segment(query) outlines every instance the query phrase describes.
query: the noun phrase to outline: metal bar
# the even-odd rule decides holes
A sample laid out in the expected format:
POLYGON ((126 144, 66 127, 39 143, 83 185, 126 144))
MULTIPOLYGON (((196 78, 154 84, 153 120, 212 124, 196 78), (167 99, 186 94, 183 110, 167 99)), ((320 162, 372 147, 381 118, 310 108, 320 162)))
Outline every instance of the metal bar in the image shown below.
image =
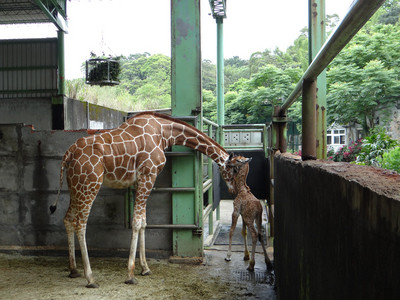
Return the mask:
MULTIPOLYGON (((309 61, 310 64, 324 43, 326 34, 325 29, 325 0, 309 0, 309 52, 309 61)), ((324 69, 319 75, 317 79, 317 96, 316 117, 317 127, 316 131, 317 151, 317 158, 322 159, 326 158, 327 143, 325 134, 326 130, 326 126, 325 111, 327 103, 326 102, 326 72, 324 69)))
POLYGON ((64 47, 64 31, 60 30, 58 30, 57 35, 58 39, 57 37, 58 44, 57 42, 58 50, 58 94, 61 95, 65 95, 65 68, 64 47))
MULTIPOLYGON (((223 17, 216 17, 217 29, 217 120, 219 125, 225 125, 224 116, 224 68, 223 45, 223 17)), ((217 142, 223 146, 224 140, 223 131, 219 131, 219 135, 217 138, 217 142)))
POLYGON ((154 187, 152 191, 155 192, 194 192, 195 190, 195 188, 193 187, 163 187, 165 188, 158 187, 160 188, 154 187))
POLYGON ((183 152, 177 151, 170 152, 166 151, 165 154, 166 156, 171 157, 178 157, 189 156, 193 156, 194 152, 194 151, 183 152))
POLYGON ((229 125, 225 125, 221 126, 225 129, 226 128, 261 128, 265 126, 265 124, 233 124, 229 125))
MULTIPOLYGON (((205 118, 203 118, 203 123, 208 124, 206 125, 210 125, 214 127, 219 127, 219 126, 218 124, 211 121, 205 118)), ((209 133, 210 135, 210 132, 209 133)))
POLYGON ((247 147, 241 146, 225 146, 224 148, 228 151, 232 150, 237 151, 243 151, 254 150, 258 150, 263 151, 263 145, 259 145, 261 146, 251 146, 247 147))
POLYGON ((303 84, 302 105, 302 159, 305 160, 316 159, 316 81, 305 80, 303 84))
POLYGON ((183 230, 187 230, 189 229, 193 230, 202 229, 197 226, 198 225, 186 224, 153 224, 149 225, 146 225, 146 229, 166 229, 179 230, 179 229, 183 230))
POLYGON ((383 4, 384 0, 359 0, 353 2, 349 11, 336 29, 327 40, 299 81, 293 91, 289 96, 281 108, 281 112, 286 111, 300 95, 304 79, 305 80, 315 80, 317 77, 346 45, 352 38, 364 25, 381 5, 383 4))
POLYGON ((212 180, 213 179, 209 179, 203 183, 203 193, 207 191, 211 188, 213 183, 212 180))
POLYGON ((238 129, 232 129, 224 130, 224 133, 229 132, 239 132, 237 131, 244 132, 263 132, 264 129, 262 128, 247 129, 243 128, 245 129, 236 128, 238 129))

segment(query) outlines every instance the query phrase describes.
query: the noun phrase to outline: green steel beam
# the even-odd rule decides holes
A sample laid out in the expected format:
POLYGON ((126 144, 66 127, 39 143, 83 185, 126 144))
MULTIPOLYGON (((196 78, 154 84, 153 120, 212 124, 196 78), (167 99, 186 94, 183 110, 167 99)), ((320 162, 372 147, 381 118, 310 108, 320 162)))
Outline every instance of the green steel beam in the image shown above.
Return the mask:
MULTIPOLYGON (((224 116, 224 65, 223 42, 223 18, 221 17, 216 18, 217 28, 217 122, 220 127, 225 125, 224 116)), ((224 146, 223 130, 219 130, 219 133, 217 138, 219 143, 224 146)))
POLYGON ((66 5, 66 1, 64 0, 35 0, 36 5, 46 14, 49 19, 50 23, 51 22, 61 31, 67 32, 67 24, 66 5), (61 17, 58 17, 60 13, 61 17))
POLYGON ((60 30, 58 32, 57 38, 58 44, 57 42, 58 50, 58 94, 61 95, 65 95, 65 64, 64 43, 64 31, 60 30))
MULTIPOLYGON (((320 50, 325 41, 326 32, 325 29, 325 0, 309 0, 309 63, 311 64, 316 55, 320 50)), ((326 69, 320 73, 317 79, 317 88, 316 123, 316 144, 317 150, 316 154, 318 159, 326 159, 327 152, 326 129, 327 126, 326 121, 326 110, 327 106, 326 99, 326 69)))
MULTIPOLYGON (((172 116, 198 116, 194 125, 200 127, 201 121, 201 56, 200 33, 200 0, 189 1, 185 0, 171 0, 171 60, 172 74, 171 78, 172 90, 172 116)), ((172 202, 173 224, 194 224, 202 228, 202 190, 200 156, 199 152, 194 152, 192 156, 180 157, 172 157, 172 187, 195 187, 195 191, 189 192, 172 193, 172 202)), ((188 257, 203 257, 203 242, 201 234, 197 234, 190 230, 173 230, 173 256, 188 257)), ((187 152, 193 151, 185 147, 174 146, 172 151, 187 152)))

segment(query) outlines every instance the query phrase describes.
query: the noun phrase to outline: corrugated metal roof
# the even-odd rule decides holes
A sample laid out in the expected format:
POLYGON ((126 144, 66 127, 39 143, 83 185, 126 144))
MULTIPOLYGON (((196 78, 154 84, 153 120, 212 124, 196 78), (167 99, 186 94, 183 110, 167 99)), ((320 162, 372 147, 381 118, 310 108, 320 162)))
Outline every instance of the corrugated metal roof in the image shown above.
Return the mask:
POLYGON ((51 22, 46 14, 42 10, 39 6, 31 1, 27 0, 0 0, 0 24, 7 24, 30 23, 38 23, 51 22))
POLYGON ((63 24, 62 19, 66 20, 66 0, 0 0, 0 24, 9 24, 32 23, 54 23, 58 27, 63 29, 63 24))

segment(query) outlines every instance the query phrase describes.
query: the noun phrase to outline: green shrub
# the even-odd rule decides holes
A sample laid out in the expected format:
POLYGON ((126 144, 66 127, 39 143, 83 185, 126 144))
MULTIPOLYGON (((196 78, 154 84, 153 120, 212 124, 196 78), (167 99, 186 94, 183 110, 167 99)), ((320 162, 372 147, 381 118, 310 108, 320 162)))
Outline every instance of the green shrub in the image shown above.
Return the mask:
POLYGON ((370 136, 364 138, 362 142, 362 147, 360 152, 356 160, 357 164, 365 165, 380 166, 380 162, 382 159, 384 154, 399 145, 399 143, 386 134, 384 128, 375 128, 370 136))
POLYGON ((383 168, 396 171, 396 172, 400 174, 400 147, 397 147, 388 152, 384 153, 382 158, 380 162, 382 167, 383 168))

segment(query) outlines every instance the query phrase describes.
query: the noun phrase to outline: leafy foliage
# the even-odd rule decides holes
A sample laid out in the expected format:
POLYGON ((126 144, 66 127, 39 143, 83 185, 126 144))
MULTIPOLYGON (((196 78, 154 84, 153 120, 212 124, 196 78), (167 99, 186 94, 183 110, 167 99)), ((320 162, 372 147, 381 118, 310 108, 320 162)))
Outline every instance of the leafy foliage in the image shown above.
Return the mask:
POLYGON ((354 122, 361 124, 366 133, 373 129, 379 112, 383 123, 387 121, 389 114, 400 97, 400 83, 398 75, 400 70, 400 54, 398 50, 400 46, 400 24, 394 25, 374 24, 370 23, 360 31, 331 64, 327 73, 328 85, 328 91, 327 98, 329 123, 337 122, 343 124, 354 122))
POLYGON ((365 165, 380 166, 380 161, 382 161, 384 154, 398 146, 399 146, 399 142, 393 139, 388 135, 386 133, 384 129, 380 128, 375 128, 377 129, 373 130, 371 135, 365 138, 362 142, 362 147, 360 152, 355 163, 365 165))
POLYGON ((400 174, 400 147, 397 147, 383 154, 383 156, 381 160, 380 161, 382 167, 386 169, 393 170, 400 174))

